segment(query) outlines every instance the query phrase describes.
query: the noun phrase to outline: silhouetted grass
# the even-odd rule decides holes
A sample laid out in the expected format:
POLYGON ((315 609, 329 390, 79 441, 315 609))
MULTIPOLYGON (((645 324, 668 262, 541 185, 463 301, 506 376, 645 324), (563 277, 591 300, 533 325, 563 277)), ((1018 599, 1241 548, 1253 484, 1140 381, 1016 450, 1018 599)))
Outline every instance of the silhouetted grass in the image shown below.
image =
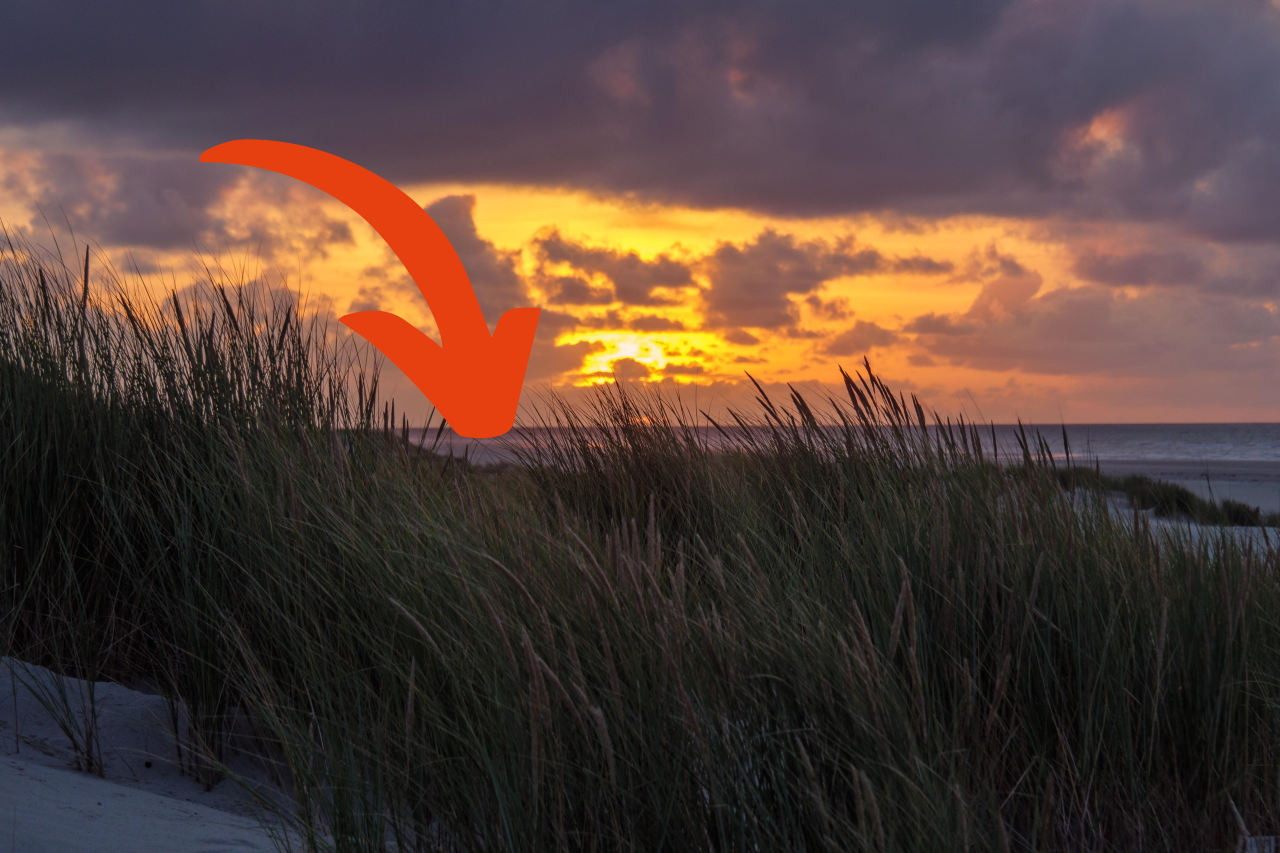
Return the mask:
POLYGON ((676 399, 604 387, 591 411, 550 404, 519 465, 494 472, 413 452, 375 426, 375 375, 364 374, 351 401, 351 365, 290 311, 269 312, 214 288, 200 310, 111 312, 83 297, 77 274, 11 248, 0 266, 0 551, 7 654, 103 679, 156 678, 198 720, 193 771, 215 785, 225 720, 239 706, 257 726, 263 748, 285 761, 299 808, 292 817, 306 846, 325 850, 1221 850, 1235 844, 1228 794, 1256 832, 1274 831, 1280 795, 1280 663, 1275 551, 1166 533, 1112 515, 1098 483, 1074 506, 1041 441, 1023 435, 1023 463, 1002 468, 973 424, 939 425, 872 375, 845 378, 845 397, 816 410, 797 395, 720 425, 724 446, 712 451, 676 399))

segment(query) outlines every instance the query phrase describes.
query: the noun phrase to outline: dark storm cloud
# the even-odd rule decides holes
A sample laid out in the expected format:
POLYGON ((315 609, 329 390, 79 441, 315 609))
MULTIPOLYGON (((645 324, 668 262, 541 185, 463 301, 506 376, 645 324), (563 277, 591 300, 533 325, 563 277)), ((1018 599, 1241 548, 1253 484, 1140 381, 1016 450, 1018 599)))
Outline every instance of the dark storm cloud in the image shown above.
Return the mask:
MULTIPOLYGON (((333 151, 399 182, 442 180, 562 185, 702 206, 737 206, 785 216, 889 210, 926 216, 951 213, 1043 214, 1168 221, 1221 240, 1272 240, 1280 231, 1280 14, 1268 3, 1239 0, 978 0, 694 4, 651 2, 482 2, 458 4, 283 2, 257 4, 48 2, 5 9, 5 50, 0 53, 0 119, 12 126, 69 121, 96 135, 192 156, 204 147, 237 137, 285 139, 333 151), (1100 117, 1102 134, 1085 132, 1100 117)), ((199 217, 199 192, 182 208, 160 198, 132 207, 139 221, 168 221, 146 206, 199 217)))
POLYGON ((798 317, 798 309, 789 296, 813 294, 827 282, 843 276, 868 273, 881 269, 884 259, 875 249, 856 249, 850 240, 839 241, 833 245, 825 241, 798 242, 792 235, 765 228, 753 241, 741 246, 722 241, 700 264, 711 285, 704 293, 706 320, 711 328, 744 327, 771 329, 793 326, 798 317))
MULTIPOLYGON (((693 284, 689 266, 664 254, 648 261, 644 260, 635 252, 621 252, 607 248, 591 247, 565 238, 554 228, 534 237, 532 246, 540 262, 544 264, 567 264, 584 275, 601 275, 613 285, 613 299, 631 305, 658 305, 673 304, 672 300, 653 294, 659 288, 683 288, 693 284)), ((568 304, 606 304, 613 300, 604 298, 603 288, 593 288, 585 278, 579 277, 556 278, 555 300, 568 304)))

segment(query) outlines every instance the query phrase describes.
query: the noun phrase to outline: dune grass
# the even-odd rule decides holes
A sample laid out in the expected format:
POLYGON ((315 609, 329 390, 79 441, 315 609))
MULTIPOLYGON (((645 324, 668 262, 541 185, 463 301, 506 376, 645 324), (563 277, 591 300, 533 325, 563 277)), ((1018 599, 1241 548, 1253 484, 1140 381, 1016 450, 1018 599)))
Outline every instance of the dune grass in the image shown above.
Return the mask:
POLYGON ((1043 445, 1026 438, 1022 465, 998 466, 973 425, 941 426, 871 375, 845 376, 846 396, 817 411, 798 396, 737 415, 714 450, 676 399, 603 387, 588 411, 549 401, 517 465, 494 472, 413 451, 379 425, 376 377, 313 324, 211 283, 193 304, 96 304, 79 272, 9 245, 0 261, 0 627, 4 653, 86 678, 158 681, 197 723, 185 748, 193 774, 217 785, 227 722, 236 708, 253 720, 263 751, 285 765, 298 808, 288 814, 302 848, 345 850, 1209 850, 1235 847, 1234 801, 1255 833, 1280 830, 1280 633, 1275 551, 1169 534, 1112 515, 1100 484, 1081 483, 1090 498, 1073 507, 1043 445))
POLYGON ((1153 510, 1156 517, 1185 519, 1205 526, 1280 527, 1280 512, 1264 513, 1260 508, 1228 498, 1220 501, 1206 500, 1185 486, 1158 480, 1145 475, 1131 474, 1122 476, 1108 475, 1094 468, 1069 464, 1059 470, 1058 477, 1064 488, 1085 487, 1122 493, 1140 510, 1153 510))

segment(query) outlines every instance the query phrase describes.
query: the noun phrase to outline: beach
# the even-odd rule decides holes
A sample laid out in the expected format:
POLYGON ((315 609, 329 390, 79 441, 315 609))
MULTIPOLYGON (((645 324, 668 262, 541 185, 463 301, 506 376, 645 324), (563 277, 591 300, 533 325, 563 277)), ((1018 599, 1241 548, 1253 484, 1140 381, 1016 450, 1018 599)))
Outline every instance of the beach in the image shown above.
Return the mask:
POLYGON ((1154 479, 1182 485, 1204 498, 1215 500, 1231 499, 1259 508, 1265 512, 1280 511, 1280 462, 1268 460, 1202 460, 1198 461, 1169 459, 1109 459, 1098 463, 1104 473, 1116 476, 1135 474, 1144 475, 1154 479))
MULTIPOLYGON (((189 773, 180 772, 168 705, 161 696, 105 682, 94 685, 100 743, 93 752, 102 759, 103 775, 76 770, 78 753, 57 720, 65 708, 74 719, 81 719, 88 687, 84 681, 56 676, 44 668, 0 658, 0 853, 132 853, 151 850, 169 853, 225 853, 275 850, 271 838, 256 815, 249 789, 225 778, 208 791, 189 773), (55 701, 66 695, 67 705, 55 701)), ((233 769, 261 793, 280 795, 261 764, 243 754, 228 758, 233 769)))

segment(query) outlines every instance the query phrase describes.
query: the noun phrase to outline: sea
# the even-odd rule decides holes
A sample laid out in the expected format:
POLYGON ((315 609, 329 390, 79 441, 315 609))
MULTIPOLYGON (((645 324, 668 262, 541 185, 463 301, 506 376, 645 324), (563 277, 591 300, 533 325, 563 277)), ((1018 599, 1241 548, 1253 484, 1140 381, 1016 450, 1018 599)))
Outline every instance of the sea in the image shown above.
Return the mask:
MULTIPOLYGON (((1027 427, 1041 434, 1056 460, 1066 461, 1068 449, 1073 464, 1097 465, 1103 472, 1119 475, 1136 473, 1183 485, 1205 498, 1217 500, 1231 498, 1269 512, 1280 511, 1280 423, 1201 424, 1086 424, 1027 427)), ((996 426, 996 439, 1003 457, 1021 452, 1016 440, 1017 427, 996 426)))

